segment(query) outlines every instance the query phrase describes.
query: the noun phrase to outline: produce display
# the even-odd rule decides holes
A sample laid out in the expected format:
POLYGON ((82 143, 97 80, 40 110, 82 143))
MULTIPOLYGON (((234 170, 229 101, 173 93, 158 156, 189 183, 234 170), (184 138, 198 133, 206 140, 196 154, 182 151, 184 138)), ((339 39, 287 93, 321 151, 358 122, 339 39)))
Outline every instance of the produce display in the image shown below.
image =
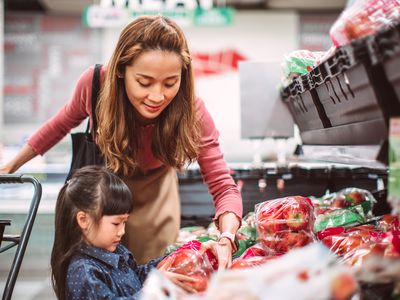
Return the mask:
MULTIPOLYGON (((176 286, 159 282, 167 279, 160 273, 150 275, 151 288, 162 294, 160 286, 171 294, 179 294, 182 299, 263 299, 323 299, 350 300, 353 295, 361 295, 363 300, 378 299, 378 291, 393 298, 400 283, 400 227, 398 217, 390 214, 375 217, 371 211, 376 200, 370 192, 362 189, 350 187, 321 197, 290 196, 261 202, 255 205, 255 210, 244 217, 236 238, 241 248, 234 254, 231 268, 223 272, 217 272, 219 262, 210 250, 202 251, 202 245, 209 240, 218 240, 219 233, 212 221, 207 228, 196 226, 182 228, 179 241, 157 268, 161 268, 197 279, 191 286, 198 294, 188 294, 176 286), (310 293, 315 295, 317 290, 319 296, 310 298, 310 293), (262 297, 254 296, 262 290, 262 297), (358 218, 349 218, 353 214, 357 214, 358 218), (291 286, 290 292, 283 286, 291 286), (222 292, 228 298, 220 298, 222 292), (365 268, 369 270, 367 274, 365 268)), ((145 285, 144 291, 151 289, 145 285)), ((147 299, 145 291, 143 299, 147 299)))

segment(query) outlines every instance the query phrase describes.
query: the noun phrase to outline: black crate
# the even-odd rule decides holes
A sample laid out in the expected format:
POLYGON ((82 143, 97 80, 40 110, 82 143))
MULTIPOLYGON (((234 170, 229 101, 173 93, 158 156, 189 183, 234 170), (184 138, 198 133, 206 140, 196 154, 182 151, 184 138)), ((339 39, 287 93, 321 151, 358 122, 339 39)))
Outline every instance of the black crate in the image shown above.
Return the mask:
POLYGON ((291 84, 283 90, 282 94, 282 98, 292 115, 295 122, 299 128, 300 132, 303 132, 318 129, 324 128, 324 125, 319 115, 317 102, 316 96, 315 92, 311 89, 309 85, 304 83, 308 83, 309 79, 307 75, 304 75, 293 80, 291 84))
POLYGON ((396 115, 400 112, 398 107, 400 102, 400 24, 397 24, 392 27, 383 31, 378 32, 376 35, 370 37, 367 41, 368 50, 370 51, 372 65, 383 69, 384 78, 389 82, 390 86, 385 91, 386 93, 389 89, 389 92, 394 93, 388 95, 396 100, 393 101, 395 107, 397 107, 396 115))
POLYGON ((385 123, 384 116, 377 93, 380 92, 375 88, 370 76, 372 71, 369 66, 365 43, 359 42, 337 49, 335 54, 323 63, 328 71, 323 83, 316 87, 316 92, 330 122, 332 127, 368 121, 379 120, 385 123))

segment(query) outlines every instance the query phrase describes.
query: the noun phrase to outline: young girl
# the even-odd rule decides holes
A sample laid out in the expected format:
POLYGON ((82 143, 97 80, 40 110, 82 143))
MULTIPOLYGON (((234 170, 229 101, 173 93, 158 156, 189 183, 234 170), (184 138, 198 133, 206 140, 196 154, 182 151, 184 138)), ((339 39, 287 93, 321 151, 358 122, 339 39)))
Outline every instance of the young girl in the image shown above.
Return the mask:
MULTIPOLYGON (((96 166, 89 166, 77 170, 70 180, 62 187, 57 200, 55 216, 55 237, 51 256, 52 284, 58 299, 137 299, 143 283, 151 269, 157 265, 163 258, 155 259, 144 265, 138 265, 132 254, 120 243, 125 231, 125 224, 133 207, 132 197, 129 189, 121 179, 104 168, 96 166)), ((195 281, 187 276, 168 272, 164 272, 169 279, 186 290, 191 291, 184 281, 195 281)))

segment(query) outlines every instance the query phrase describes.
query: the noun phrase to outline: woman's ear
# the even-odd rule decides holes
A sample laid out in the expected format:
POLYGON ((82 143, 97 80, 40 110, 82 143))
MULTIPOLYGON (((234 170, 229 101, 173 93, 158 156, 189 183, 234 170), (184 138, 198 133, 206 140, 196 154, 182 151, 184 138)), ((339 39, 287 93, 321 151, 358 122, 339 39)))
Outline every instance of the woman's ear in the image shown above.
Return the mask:
POLYGON ((122 78, 124 78, 124 71, 123 70, 117 69, 116 72, 117 77, 121 79, 122 78))
POLYGON ((79 211, 76 216, 76 219, 78 224, 80 228, 84 231, 88 229, 90 224, 90 219, 86 212, 80 211, 79 211))

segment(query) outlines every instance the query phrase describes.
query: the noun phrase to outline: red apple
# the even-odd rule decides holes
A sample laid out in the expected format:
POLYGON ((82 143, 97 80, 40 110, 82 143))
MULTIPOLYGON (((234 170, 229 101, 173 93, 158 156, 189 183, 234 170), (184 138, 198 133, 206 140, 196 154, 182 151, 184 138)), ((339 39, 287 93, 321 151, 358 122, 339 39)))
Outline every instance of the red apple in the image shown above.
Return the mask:
POLYGON ((353 191, 345 195, 345 199, 353 205, 357 205, 362 203, 366 200, 365 197, 364 193, 360 191, 353 191))
POLYGON ((274 234, 278 232, 280 232, 286 229, 287 227, 286 221, 282 219, 275 219, 269 220, 265 219, 263 222, 259 222, 258 227, 260 235, 267 234, 274 234))
POLYGON ((268 257, 263 257, 257 256, 259 257, 254 257, 245 259, 239 258, 233 261, 232 266, 231 264, 231 269, 240 269, 253 267, 261 265, 278 257, 274 256, 268 257))
POLYGON ((358 286, 356 281, 354 277, 349 274, 345 273, 341 273, 336 276, 331 282, 331 291, 332 299, 335 300, 345 300, 350 299, 350 298, 356 291, 358 286))
POLYGON ((240 257, 240 258, 245 259, 257 256, 261 256, 262 257, 268 254, 266 252, 263 248, 262 248, 259 246, 254 245, 256 246, 252 246, 245 250, 241 256, 240 257))
POLYGON ((286 220, 288 227, 293 230, 299 230, 307 228, 309 224, 312 207, 306 199, 300 196, 296 196, 294 197, 288 197, 287 200, 283 215, 286 220))
POLYGON ((297 230, 306 229, 308 224, 308 214, 304 212, 300 211, 290 210, 286 215, 287 220, 287 224, 290 229, 297 230))
POLYGON ((206 290, 208 285, 208 278, 207 276, 202 274, 196 273, 197 274, 193 274, 189 277, 196 279, 196 281, 194 282, 188 282, 188 283, 192 288, 198 292, 202 292, 206 290))
POLYGON ((340 198, 338 197, 334 199, 330 206, 334 208, 338 208, 340 209, 345 208, 349 206, 349 204, 344 198, 340 198))
POLYGON ((287 244, 289 249, 295 248, 302 247, 312 242, 313 241, 310 235, 304 231, 299 231, 301 232, 290 232, 286 233, 286 238, 287 244))
POLYGON ((191 273, 202 266, 203 260, 200 254, 192 250, 188 249, 181 249, 172 253, 164 259, 158 264, 157 268, 161 268, 165 264, 170 265, 165 269, 172 272, 186 275, 191 273))

